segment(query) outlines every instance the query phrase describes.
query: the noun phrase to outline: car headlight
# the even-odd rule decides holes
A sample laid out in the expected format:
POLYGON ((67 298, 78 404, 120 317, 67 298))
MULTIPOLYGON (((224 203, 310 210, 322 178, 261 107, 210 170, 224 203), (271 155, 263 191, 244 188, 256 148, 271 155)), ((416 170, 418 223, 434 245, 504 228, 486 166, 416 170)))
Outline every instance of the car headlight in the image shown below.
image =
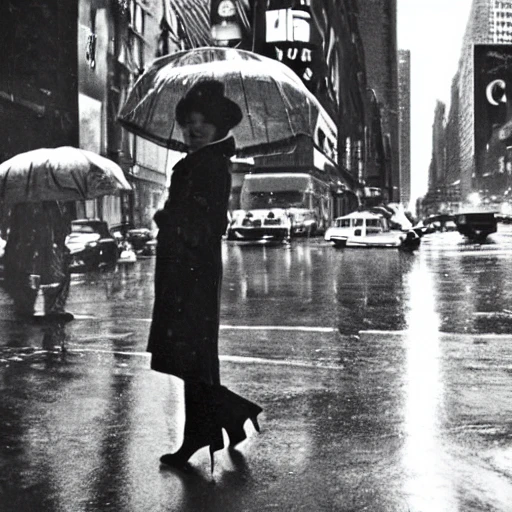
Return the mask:
POLYGON ((86 244, 86 248, 87 247, 93 248, 97 246, 99 244, 96 242, 89 242, 86 244))

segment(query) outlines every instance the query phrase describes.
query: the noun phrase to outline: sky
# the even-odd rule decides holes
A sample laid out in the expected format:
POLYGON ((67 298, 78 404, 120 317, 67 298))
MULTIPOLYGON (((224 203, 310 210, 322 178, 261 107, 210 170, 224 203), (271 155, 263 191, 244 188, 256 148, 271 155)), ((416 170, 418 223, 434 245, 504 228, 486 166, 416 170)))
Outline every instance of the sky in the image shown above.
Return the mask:
POLYGON ((411 50, 411 195, 413 201, 427 192, 428 168, 430 163, 432 147, 432 126, 436 101, 441 100, 449 107, 452 81, 457 69, 463 37, 471 6, 472 0, 398 0, 398 48, 411 50))

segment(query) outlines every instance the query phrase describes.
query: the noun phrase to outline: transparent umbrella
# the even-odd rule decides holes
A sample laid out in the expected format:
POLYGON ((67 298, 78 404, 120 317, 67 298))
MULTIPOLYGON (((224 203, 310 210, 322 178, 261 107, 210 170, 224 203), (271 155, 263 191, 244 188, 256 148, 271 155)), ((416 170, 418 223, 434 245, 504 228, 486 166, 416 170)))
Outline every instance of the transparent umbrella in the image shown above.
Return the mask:
POLYGON ((243 112, 243 120, 233 130, 238 156, 244 157, 276 153, 283 149, 292 147, 298 136, 314 137, 319 126, 329 126, 330 131, 335 129, 331 120, 319 102, 293 71, 279 62, 251 52, 229 48, 208 47, 185 51, 156 59, 150 67, 136 82, 120 112, 119 121, 128 130, 161 146, 180 151, 187 149, 175 117, 176 104, 195 83, 208 79, 218 80, 224 84, 226 96, 237 103, 243 112))
POLYGON ((65 146, 57 148, 42 148, 19 154, 0 164, 0 200, 8 204, 30 202, 50 201, 54 200, 68 201, 92 199, 106 195, 114 194, 121 190, 131 190, 131 186, 127 181, 121 168, 114 162, 93 152, 73 147, 65 146))

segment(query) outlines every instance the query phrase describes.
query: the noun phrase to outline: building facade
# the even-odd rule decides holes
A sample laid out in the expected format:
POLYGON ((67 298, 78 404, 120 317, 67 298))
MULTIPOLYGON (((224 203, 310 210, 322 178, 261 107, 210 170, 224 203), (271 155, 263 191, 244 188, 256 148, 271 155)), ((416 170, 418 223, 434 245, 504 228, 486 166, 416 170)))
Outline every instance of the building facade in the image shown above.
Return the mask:
POLYGON ((447 167, 446 140, 446 105, 442 102, 438 100, 434 112, 434 118, 432 126, 432 150, 431 159, 428 171, 428 192, 423 200, 423 215, 432 215, 439 212, 446 212, 445 195, 446 171, 447 167))
POLYGON ((399 125, 400 147, 400 201, 408 210, 411 197, 411 55, 409 50, 399 50, 398 57, 399 99, 399 125))
MULTIPOLYGON (((369 120, 373 122, 375 116, 367 97, 366 74, 362 44, 355 14, 357 7, 353 0, 327 0, 315 2, 308 0, 268 0, 255 2, 244 0, 230 0, 222 2, 215 0, 163 0, 166 4, 167 24, 172 38, 182 50, 198 46, 219 45, 248 49, 277 60, 291 68, 320 102, 338 129, 332 144, 330 134, 322 140, 304 141, 292 153, 255 158, 252 170, 315 169, 321 172, 334 169, 333 189, 337 193, 336 213, 356 209, 364 200, 367 171, 379 172, 385 169, 381 129, 370 129, 367 125, 369 120), (381 141, 374 141, 374 137, 381 137, 381 141)), ((236 167, 247 173, 247 166, 236 167)))
POLYGON ((388 154, 390 176, 387 179, 390 200, 396 202, 400 201, 400 196, 399 109, 398 66, 397 25, 397 0, 355 0, 357 5, 358 24, 364 50, 364 57, 368 86, 374 90, 381 107, 382 123, 384 135, 385 150, 388 154))
POLYGON ((117 114, 130 88, 146 67, 158 54, 161 35, 160 23, 163 16, 163 6, 159 0, 79 0, 78 68, 79 76, 79 105, 80 147, 105 155, 121 166, 133 188, 132 192, 116 197, 107 197, 79 205, 77 215, 88 217, 98 217, 108 221, 111 226, 124 221, 137 226, 152 228, 152 216, 165 196, 167 177, 166 169, 167 151, 139 137, 131 135, 117 123, 117 114))
POLYGON ((334 216, 353 210, 365 202, 365 185, 371 159, 377 160, 373 152, 380 149, 380 144, 371 144, 370 137, 377 133, 367 129, 368 108, 366 95, 367 87, 362 46, 355 15, 355 5, 352 0, 313 2, 306 0, 271 1, 260 3, 265 7, 255 20, 255 51, 277 59, 293 69, 324 107, 336 126, 337 131, 334 152, 322 150, 320 141, 306 141, 296 148, 294 156, 283 155, 256 159, 256 167, 265 170, 316 168, 320 172, 330 171, 333 188, 344 191, 336 196, 334 216), (296 25, 295 18, 308 20, 307 36, 300 31, 290 36, 290 29, 285 33, 276 33, 276 17, 283 16, 283 11, 287 12, 292 26, 296 25))
POLYGON ((479 45, 497 45, 504 49, 512 43, 512 0, 473 0, 464 35, 458 69, 453 81, 451 103, 447 124, 447 153, 448 171, 447 188, 448 200, 453 203, 455 209, 473 206, 479 195, 485 195, 486 186, 481 183, 481 176, 495 173, 502 174, 503 166, 497 170, 482 164, 485 160, 476 155, 483 149, 478 147, 478 128, 483 122, 475 117, 483 114, 486 118, 493 105, 488 100, 488 96, 485 91, 475 90, 475 85, 478 81, 481 70, 475 63, 479 45))
POLYGON ((1 43, 0 62, 2 66, 0 77, 0 162, 22 152, 42 147, 78 144, 78 76, 77 65, 78 3, 49 0, 43 3, 36 0, 28 0, 22 4, 13 0, 7 0, 0 3, 0 35, 1 43))
POLYGON ((37 1, 29 0, 21 5, 14 0, 7 0, 0 5, 3 51, 1 56, 3 68, 0 78, 0 161, 22 152, 42 147, 74 146, 100 153, 120 164, 134 188, 132 193, 75 203, 76 217, 99 217, 113 225, 124 221, 150 227, 152 215, 166 188, 166 151, 125 132, 116 121, 118 111, 130 86, 143 70, 145 63, 153 59, 159 48, 161 32, 162 5, 160 0, 71 0, 64 2, 53 0, 37 1))

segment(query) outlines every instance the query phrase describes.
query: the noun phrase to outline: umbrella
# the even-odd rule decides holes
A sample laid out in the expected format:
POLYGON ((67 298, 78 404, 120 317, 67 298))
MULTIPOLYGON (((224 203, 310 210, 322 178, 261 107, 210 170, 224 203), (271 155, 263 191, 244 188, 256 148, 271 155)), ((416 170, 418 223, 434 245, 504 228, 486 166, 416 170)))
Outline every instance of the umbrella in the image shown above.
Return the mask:
POLYGON ((126 129, 161 146, 179 151, 187 151, 186 146, 174 114, 177 103, 194 84, 204 79, 214 79, 224 83, 225 95, 239 105, 243 113, 243 120, 233 131, 237 148, 237 156, 244 157, 276 153, 284 148, 291 149, 300 135, 314 137, 319 127, 335 133, 335 126, 322 106, 294 72, 282 63, 251 52, 231 48, 209 47, 184 51, 156 59, 146 72, 136 82, 120 112, 119 121, 126 129))
POLYGON ((6 203, 35 202, 55 200, 69 201, 92 199, 105 195, 113 194, 120 190, 131 190, 131 186, 127 181, 121 168, 113 161, 92 152, 72 147, 61 147, 57 148, 42 148, 19 154, 0 164, 0 199, 6 203))

